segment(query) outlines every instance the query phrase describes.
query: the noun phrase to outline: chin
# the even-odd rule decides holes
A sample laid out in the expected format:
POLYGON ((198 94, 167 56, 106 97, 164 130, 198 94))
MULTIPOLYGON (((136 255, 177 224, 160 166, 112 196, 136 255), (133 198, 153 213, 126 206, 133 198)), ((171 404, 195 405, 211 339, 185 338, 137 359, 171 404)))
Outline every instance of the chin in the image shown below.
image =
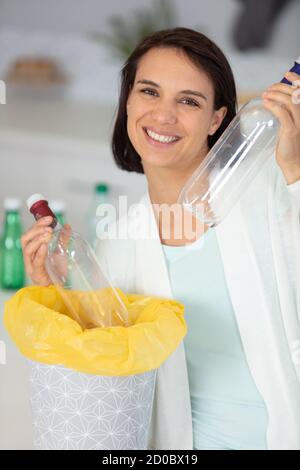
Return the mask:
POLYGON ((153 166, 160 168, 168 168, 172 167, 176 165, 176 161, 174 158, 174 156, 170 157, 165 156, 161 155, 148 155, 141 153, 139 154, 144 156, 141 157, 142 161, 143 166, 144 165, 153 166))

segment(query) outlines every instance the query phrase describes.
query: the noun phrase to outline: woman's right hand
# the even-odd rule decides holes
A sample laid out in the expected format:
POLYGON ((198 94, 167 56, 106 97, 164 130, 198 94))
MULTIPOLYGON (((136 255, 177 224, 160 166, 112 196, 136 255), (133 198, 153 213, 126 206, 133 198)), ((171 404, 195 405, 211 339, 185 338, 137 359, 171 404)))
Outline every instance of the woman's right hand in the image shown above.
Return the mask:
MULTIPOLYGON (((52 217, 43 217, 33 224, 33 225, 29 230, 25 232, 21 238, 21 242, 23 251, 23 255, 26 273, 30 277, 34 284, 42 286, 49 286, 52 282, 45 268, 45 263, 47 256, 49 243, 51 239, 53 230, 50 226, 53 219, 52 217)), ((69 240, 71 232, 71 228, 69 224, 65 224, 62 232, 60 236, 61 242, 66 246, 69 240)), ((63 262, 62 270, 66 269, 63 262)), ((59 260, 60 264, 63 260, 59 260)))
POLYGON ((51 284, 51 280, 45 268, 45 262, 47 255, 48 246, 52 233, 53 229, 49 226, 52 221, 53 217, 43 217, 34 223, 32 227, 22 235, 21 242, 26 273, 31 279, 34 284, 42 286, 48 286, 51 284))
POLYGON ((21 242, 26 273, 36 285, 47 286, 51 284, 51 280, 45 268, 45 262, 47 255, 48 245, 51 238, 53 229, 49 226, 54 218, 51 217, 43 217, 34 223, 32 227, 22 235, 21 242))

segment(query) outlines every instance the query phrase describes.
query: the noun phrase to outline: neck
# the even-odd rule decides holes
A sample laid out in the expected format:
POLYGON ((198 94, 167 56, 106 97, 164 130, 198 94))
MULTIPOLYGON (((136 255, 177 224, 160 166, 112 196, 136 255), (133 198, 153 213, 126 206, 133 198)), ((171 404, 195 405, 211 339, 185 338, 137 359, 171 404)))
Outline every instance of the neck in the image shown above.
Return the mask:
POLYGON ((208 229, 205 226, 191 214, 184 211, 184 219, 183 217, 182 206, 177 205, 172 207, 173 215, 170 219, 168 212, 164 218, 164 212, 160 210, 162 204, 170 206, 177 203, 181 190, 188 179, 195 170, 206 155, 206 153, 192 165, 190 164, 188 169, 168 168, 151 167, 144 163, 143 165, 145 174, 148 182, 148 187, 150 199, 155 208, 154 212, 159 231, 161 242, 167 245, 173 245, 178 246, 187 244, 195 240, 208 229), (191 231, 186 234, 186 227, 190 227, 191 231), (179 228, 181 231, 179 236, 175 233, 179 228))
POLYGON ((147 179, 150 198, 152 204, 168 204, 170 205, 176 203, 183 187, 186 182, 199 165, 206 155, 208 148, 200 159, 197 159, 195 163, 187 168, 160 168, 148 165, 144 162, 144 172, 147 179))
POLYGON ((166 204, 170 205, 176 203, 178 199, 181 190, 184 184, 190 175, 190 173, 185 175, 181 173, 179 174, 175 172, 169 170, 165 171, 164 170, 160 171, 155 171, 155 176, 151 171, 146 174, 148 182, 148 188, 150 197, 152 204, 166 204))

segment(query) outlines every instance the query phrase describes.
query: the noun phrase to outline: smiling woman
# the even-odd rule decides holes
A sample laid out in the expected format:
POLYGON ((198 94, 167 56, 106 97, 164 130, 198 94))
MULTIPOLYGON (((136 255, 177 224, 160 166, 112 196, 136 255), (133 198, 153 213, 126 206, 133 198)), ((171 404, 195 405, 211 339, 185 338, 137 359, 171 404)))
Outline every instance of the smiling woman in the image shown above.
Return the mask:
POLYGON ((214 110, 214 87, 208 74, 197 66, 181 51, 174 48, 153 48, 142 57, 137 68, 136 78, 127 100, 127 129, 129 138, 137 153, 141 156, 143 169, 147 173, 156 167, 166 168, 170 167, 180 169, 183 176, 197 167, 208 151, 208 135, 213 135, 219 127, 228 109, 224 106, 214 110))
MULTIPOLYGON (((186 28, 175 28, 154 33, 138 44, 123 67, 119 104, 112 139, 112 149, 115 161, 121 169, 145 174, 149 188, 138 207, 131 208, 109 231, 107 239, 99 240, 96 250, 97 257, 115 286, 126 292, 176 299, 184 304, 188 333, 176 350, 158 370, 148 449, 282 449, 300 449, 300 364, 294 361, 294 346, 300 337, 299 242, 300 180, 288 185, 282 167, 291 171, 298 165, 300 125, 298 109, 290 104, 291 90, 289 84, 280 84, 280 89, 273 96, 272 112, 280 117, 280 158, 271 157, 251 186, 221 224, 207 231, 208 227, 197 225, 191 214, 193 237, 188 237, 180 228, 188 219, 181 220, 183 209, 176 202, 184 184, 234 117, 236 110, 236 92, 234 79, 228 62, 221 50, 203 34, 186 28), (166 208, 171 210, 165 214, 155 209, 166 208), (171 213, 174 205, 179 212, 171 213)), ((45 259, 32 255, 35 279, 40 281, 45 270, 45 259)), ((31 237, 38 236, 36 227, 31 230, 31 237)))
POLYGON ((145 172, 145 165, 152 165, 164 167, 175 166, 181 169, 184 177, 194 169, 223 132, 236 113, 236 92, 234 80, 228 61, 220 49, 203 34, 184 28, 176 28, 172 30, 160 31, 142 41, 127 60, 122 71, 122 82, 119 106, 112 141, 113 152, 117 166, 128 171, 145 172))
MULTIPOLYGON (((282 260, 287 258, 291 266, 294 253, 282 254, 282 242, 277 239, 281 232, 288 246, 298 252, 299 231, 299 204, 295 202, 295 194, 300 199, 300 185, 288 187, 274 157, 260 174, 239 207, 232 211, 225 223, 207 232, 207 226, 198 227, 193 217, 191 223, 194 238, 176 235, 176 229, 185 223, 179 218, 178 197, 184 184, 232 120, 236 112, 236 88, 230 65, 221 50, 203 34, 184 28, 176 28, 152 34, 137 45, 123 67, 120 99, 112 140, 113 155, 119 168, 145 174, 148 184, 148 193, 142 201, 147 217, 129 216, 120 225, 132 222, 143 229, 137 239, 131 236, 123 245, 116 240, 100 241, 97 252, 100 260, 106 260, 115 275, 116 283, 141 292, 175 298, 184 303, 188 332, 183 344, 158 373, 150 447, 168 449, 270 449, 300 449, 300 434, 298 425, 300 402, 300 382, 295 379, 296 366, 288 352, 287 338, 300 337, 296 308, 283 300, 300 297, 293 279, 297 279, 296 272, 291 276, 282 260), (177 207, 169 219, 156 213, 156 207, 177 207), (153 229, 154 241, 146 236, 148 225, 153 229), (111 262, 115 252, 116 264, 111 262), (283 222, 278 214, 285 214, 283 222), (278 321, 284 319, 284 325, 278 321)), ((287 84, 282 92, 291 93, 287 84)))

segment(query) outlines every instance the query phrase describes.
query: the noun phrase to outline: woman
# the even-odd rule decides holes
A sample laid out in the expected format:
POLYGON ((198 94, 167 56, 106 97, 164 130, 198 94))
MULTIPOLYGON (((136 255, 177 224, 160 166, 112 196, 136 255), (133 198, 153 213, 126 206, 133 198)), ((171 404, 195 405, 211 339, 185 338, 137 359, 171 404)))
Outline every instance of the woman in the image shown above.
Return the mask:
MULTIPOLYGON (((184 303, 189 331, 184 341, 158 371, 149 448, 164 449, 300 449, 300 376, 299 363, 292 354, 300 336, 300 329, 297 304, 300 296, 297 287, 298 265, 292 260, 299 255, 300 165, 300 110, 291 100, 292 86, 274 83, 265 96, 265 105, 279 120, 281 125, 276 157, 267 164, 223 223, 208 231, 190 216, 189 223, 193 233, 178 232, 179 208, 168 218, 158 208, 171 206, 177 201, 181 188, 235 115, 236 97, 234 80, 228 62, 218 47, 202 34, 185 28, 176 28, 156 33, 142 41, 128 59, 123 69, 120 99, 112 143, 114 158, 122 169, 146 174, 149 191, 135 211, 120 220, 108 239, 99 241, 97 255, 115 284, 123 290, 175 298, 184 303)), ((51 282, 44 268, 47 243, 51 230, 45 227, 50 223, 41 219, 22 238, 26 270, 36 284, 47 285, 51 282)), ((286 77, 291 81, 299 78, 295 73, 286 77)))

